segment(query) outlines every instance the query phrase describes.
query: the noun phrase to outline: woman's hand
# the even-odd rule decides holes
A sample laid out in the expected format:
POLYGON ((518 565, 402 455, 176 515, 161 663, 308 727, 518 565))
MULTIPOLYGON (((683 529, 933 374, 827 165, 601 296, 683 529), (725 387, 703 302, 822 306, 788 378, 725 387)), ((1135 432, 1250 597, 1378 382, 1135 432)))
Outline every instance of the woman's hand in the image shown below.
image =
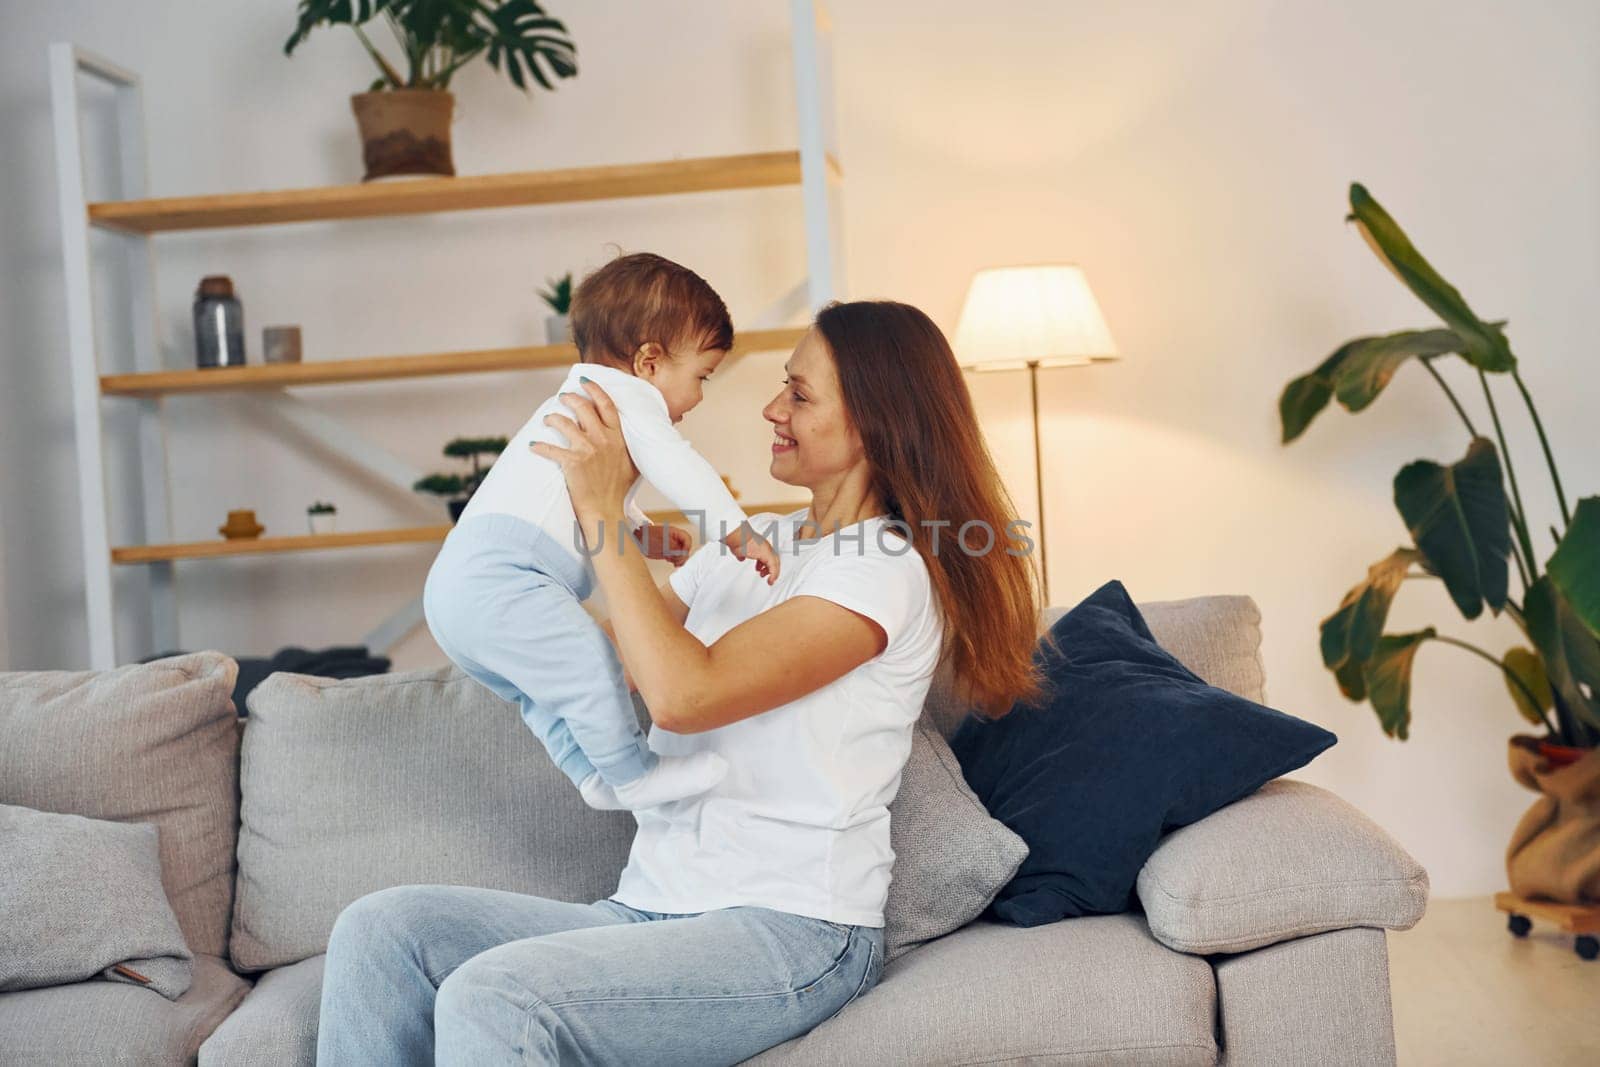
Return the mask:
POLYGON ((582 386, 586 394, 562 393, 559 398, 575 413, 572 418, 556 413, 546 416, 545 423, 565 436, 569 443, 568 449, 539 441, 529 444, 532 451, 556 462, 562 467, 574 509, 588 536, 591 524, 622 520, 623 500, 638 474, 625 443, 614 403, 598 384, 583 378, 582 386))

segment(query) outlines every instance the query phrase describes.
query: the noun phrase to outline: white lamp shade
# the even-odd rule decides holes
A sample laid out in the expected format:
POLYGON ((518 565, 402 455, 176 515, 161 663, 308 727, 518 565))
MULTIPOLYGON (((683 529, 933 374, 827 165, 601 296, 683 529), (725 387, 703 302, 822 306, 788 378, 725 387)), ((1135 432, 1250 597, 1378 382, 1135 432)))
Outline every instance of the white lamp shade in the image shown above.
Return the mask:
POLYGON ((1034 362, 1044 367, 1080 365, 1118 357, 1116 345, 1081 268, 1066 264, 991 268, 979 271, 972 280, 953 343, 959 364, 970 370, 1018 369, 1034 362))

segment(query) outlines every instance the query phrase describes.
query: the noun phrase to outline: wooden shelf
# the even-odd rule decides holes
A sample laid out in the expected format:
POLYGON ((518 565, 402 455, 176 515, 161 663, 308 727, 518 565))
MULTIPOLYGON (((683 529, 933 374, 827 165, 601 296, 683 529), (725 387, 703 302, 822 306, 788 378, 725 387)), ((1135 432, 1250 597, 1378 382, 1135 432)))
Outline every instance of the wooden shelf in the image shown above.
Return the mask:
MULTIPOLYGON (((87 205, 90 225, 136 234, 405 215, 791 185, 801 182, 800 156, 796 150, 649 163, 502 174, 415 179, 249 193, 100 202, 87 205)), ((839 165, 830 156, 827 169, 837 179, 839 165)))
MULTIPOLYGON (((116 547, 111 550, 112 562, 116 564, 142 564, 190 559, 207 559, 386 545, 441 542, 452 527, 449 523, 439 525, 320 535, 299 535, 230 540, 220 539, 183 543, 116 547)), ((647 512, 652 522, 686 524, 692 529, 696 526, 675 509, 647 512)), ((804 505, 800 503, 743 505, 747 514, 766 512, 786 513, 804 505)))
MULTIPOLYGON (((569 365, 576 360, 577 350, 570 344, 280 364, 266 364, 101 376, 100 383, 103 395, 146 396, 274 388, 474 373, 525 370, 569 365)), ((805 333, 804 326, 738 333, 730 357, 754 351, 771 351, 793 347, 805 333)))
POLYGON ((147 563, 185 559, 202 559, 380 545, 435 542, 443 539, 451 526, 447 524, 389 530, 228 540, 220 539, 208 541, 142 546, 117 547, 112 549, 112 562, 119 564, 147 563))

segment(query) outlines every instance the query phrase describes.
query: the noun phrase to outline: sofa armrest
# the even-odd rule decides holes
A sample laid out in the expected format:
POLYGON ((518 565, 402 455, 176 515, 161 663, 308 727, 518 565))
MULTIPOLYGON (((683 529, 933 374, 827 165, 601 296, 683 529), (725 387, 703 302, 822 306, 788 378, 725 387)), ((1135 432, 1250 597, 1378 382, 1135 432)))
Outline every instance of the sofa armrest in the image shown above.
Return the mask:
POLYGON ((1411 928, 1423 914, 1429 890, 1426 871, 1375 823, 1334 794, 1302 782, 1280 779, 1239 801, 1165 837, 1140 872, 1136 888, 1153 935, 1170 949, 1199 954, 1243 952, 1298 937, 1351 927, 1411 928))

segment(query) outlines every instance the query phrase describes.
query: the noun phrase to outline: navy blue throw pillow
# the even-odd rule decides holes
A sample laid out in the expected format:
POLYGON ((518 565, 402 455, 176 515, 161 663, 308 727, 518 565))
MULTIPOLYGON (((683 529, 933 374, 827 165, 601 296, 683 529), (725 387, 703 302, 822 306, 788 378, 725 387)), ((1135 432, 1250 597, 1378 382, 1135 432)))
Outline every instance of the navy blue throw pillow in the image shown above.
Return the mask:
POLYGON ((970 712, 950 741, 969 784, 993 816, 1027 841, 1029 856, 989 909, 994 917, 1022 926, 1043 925, 1066 917, 1130 911, 1137 874, 1165 833, 1196 821, 1253 792, 1268 781, 1304 765, 1336 741, 1332 732, 1206 684, 1158 644, 1123 585, 1112 580, 1058 620, 1035 654, 1049 680, 1047 694, 1038 706, 1020 704, 998 721, 970 712))

